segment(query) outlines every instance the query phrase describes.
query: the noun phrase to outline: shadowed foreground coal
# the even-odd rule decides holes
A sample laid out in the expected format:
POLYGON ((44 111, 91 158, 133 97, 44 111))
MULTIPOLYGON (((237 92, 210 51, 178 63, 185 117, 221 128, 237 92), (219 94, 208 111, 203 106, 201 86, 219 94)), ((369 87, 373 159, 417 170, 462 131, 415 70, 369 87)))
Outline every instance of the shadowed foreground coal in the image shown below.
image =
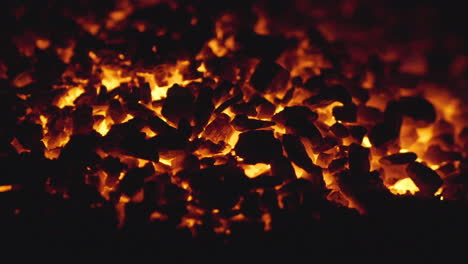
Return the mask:
POLYGON ((127 256, 149 257, 174 263, 206 261, 260 261, 265 262, 335 260, 398 260, 411 255, 417 262, 463 255, 468 237, 468 109, 465 105, 468 70, 467 20, 456 3, 351 0, 339 1, 180 1, 159 0, 49 1, 8 2, 0 14, 1 43, 0 56, 0 222, 3 251, 15 256, 55 257, 98 256, 114 261, 127 256))

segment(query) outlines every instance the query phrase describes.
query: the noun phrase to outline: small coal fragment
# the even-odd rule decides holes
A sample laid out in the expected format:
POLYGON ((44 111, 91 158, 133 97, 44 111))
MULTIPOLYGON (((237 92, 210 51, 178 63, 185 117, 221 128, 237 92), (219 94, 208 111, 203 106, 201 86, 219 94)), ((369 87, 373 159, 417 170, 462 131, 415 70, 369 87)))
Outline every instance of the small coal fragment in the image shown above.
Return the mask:
POLYGON ((250 131, 243 133, 239 135, 239 139, 235 147, 236 154, 241 157, 244 158, 244 162, 249 164, 262 163, 269 163, 273 160, 282 156, 282 147, 280 141, 276 139, 273 135, 273 131, 267 130, 257 130, 255 131, 250 131))
POLYGON ((115 124, 116 123, 120 123, 125 119, 126 115, 124 109, 119 101, 120 100, 114 99, 110 101, 108 110, 107 111, 107 115, 111 117, 115 124))
POLYGON ((78 107, 73 113, 73 127, 75 134, 87 134, 93 131, 93 127, 94 121, 92 115, 92 111, 93 111, 92 107, 85 105, 78 107))
POLYGON ((397 129, 393 126, 389 125, 386 123, 380 123, 378 124, 372 128, 369 134, 369 139, 373 146, 377 147, 377 148, 382 146, 387 143, 396 139, 399 137, 399 129, 397 129))
POLYGON ((338 140, 332 137, 325 137, 321 139, 319 143, 314 146, 313 147, 313 152, 316 153, 320 153, 329 150, 338 145, 338 140))
POLYGON ((270 118, 274 115, 276 108, 276 106, 258 94, 257 94, 252 97, 250 103, 252 103, 256 106, 257 112, 257 117, 260 118, 270 118))
POLYGON ((401 115, 407 116, 417 121, 421 121, 418 123, 422 126, 435 122, 436 118, 436 113, 434 107, 430 102, 425 99, 421 97, 402 97, 396 101, 392 101, 387 104, 387 108, 385 112, 385 118, 387 123, 388 115, 391 113, 396 116, 401 115))
POLYGON ((378 109, 374 107, 364 106, 366 105, 361 105, 358 107, 357 114, 357 118, 359 123, 372 124, 383 122, 383 113, 378 109))
POLYGON ((41 125, 26 121, 22 122, 16 126, 15 133, 16 131, 16 137, 21 144, 26 148, 32 150, 39 150, 43 149, 43 145, 41 141, 42 137, 43 137, 43 133, 41 125))
POLYGON ((262 213, 260 209, 260 195, 256 192, 252 192, 243 197, 245 198, 244 199, 241 204, 241 208, 240 209, 243 214, 248 217, 254 219, 261 217, 262 213))
POLYGON ((142 168, 136 168, 129 170, 121 181, 119 187, 122 192, 123 193, 131 197, 132 196, 141 188, 143 187, 145 179, 154 174, 154 167, 150 164, 152 163, 147 163, 149 164, 142 168))
POLYGON ((318 116, 319 115, 315 112, 311 111, 308 107, 300 106, 289 106, 291 107, 286 107, 280 112, 273 116, 273 121, 278 122, 285 125, 288 121, 294 120, 301 121, 305 120, 309 121, 313 121, 317 120, 318 116))
POLYGON ((255 177, 256 178, 249 179, 249 189, 266 188, 274 188, 274 187, 282 184, 283 182, 283 177, 277 176, 262 175, 255 177))
POLYGON ((254 119, 250 119, 245 115, 237 115, 233 120, 231 123, 234 128, 238 131, 245 131, 258 129, 262 128, 266 128, 275 125, 275 123, 270 121, 266 121, 254 119))
POLYGON ((337 120, 345 122, 356 122, 357 118, 357 106, 353 104, 349 104, 349 105, 342 106, 338 106, 333 108, 333 115, 335 118, 337 120))
POLYGON ((418 187, 420 189, 421 193, 425 195, 432 196, 435 191, 442 185, 442 181, 437 173, 428 167, 418 162, 412 162, 407 166, 406 171, 408 175, 414 182, 418 187))
POLYGON ((350 144, 349 153, 349 164, 350 174, 354 176, 358 176, 367 174, 370 170, 370 164, 369 157, 370 153, 369 149, 361 146, 355 143, 350 144))
POLYGON ((178 85, 175 85, 168 89, 166 98, 163 104, 162 111, 161 110, 162 115, 170 121, 176 124, 183 118, 191 120, 193 113, 193 104, 195 99, 193 95, 189 89, 182 87, 178 85))
POLYGON ((328 167, 329 172, 333 174, 334 173, 340 171, 345 168, 345 167, 348 163, 348 158, 340 158, 332 161, 331 162, 328 167))
POLYGON ((349 133, 347 127, 340 123, 334 123, 330 128, 330 130, 336 137, 341 138, 345 138, 349 136, 349 133))
POLYGON ((337 101, 342 103, 346 105, 351 103, 352 99, 350 93, 346 89, 346 88, 341 85, 332 85, 334 86, 324 87, 320 90, 318 94, 311 97, 303 101, 303 103, 309 105, 314 108, 319 107, 323 107, 337 101))
POLYGON ((250 80, 250 84, 258 91, 262 93, 275 92, 283 91, 286 87, 289 80, 290 75, 288 71, 279 65, 271 61, 263 60, 258 64, 256 69, 250 80))
POLYGON ((390 155, 384 157, 379 160, 380 163, 386 165, 398 165, 407 164, 416 160, 417 156, 415 153, 411 152, 407 152, 405 153, 398 153, 390 155))
POLYGON ((324 75, 318 75, 308 78, 304 85, 304 88, 312 92, 318 92, 326 86, 323 76, 324 75))
POLYGON ((309 157, 304 146, 301 141, 299 137, 291 134, 283 134, 283 146, 287 154, 288 158, 298 166, 302 168, 307 171, 312 170, 313 166, 313 162, 309 157))
POLYGON ((173 127, 169 125, 163 120, 157 116, 155 115, 147 119, 147 124, 151 130, 158 134, 166 134, 175 133, 176 129, 173 127))
POLYGON ((293 167, 288 159, 284 157, 278 157, 280 158, 275 158, 271 163, 271 172, 272 176, 280 177, 281 179, 286 180, 296 179, 296 175, 293 167))
POLYGON ((435 164, 439 164, 448 161, 453 161, 459 160, 463 159, 461 153, 449 151, 445 151, 438 145, 431 145, 426 151, 423 156, 424 160, 431 163, 435 164))
POLYGON ((193 191, 194 196, 200 203, 200 205, 206 208, 213 209, 217 208, 222 211, 232 208, 239 200, 242 194, 244 194, 247 190, 248 179, 240 168, 223 165, 215 166, 204 169, 190 178, 190 185, 193 191))
POLYGON ((358 143, 361 143, 363 139, 367 132, 367 130, 365 127, 361 126, 348 126, 348 130, 350 134, 353 138, 357 140, 358 143))
POLYGON ((231 106, 231 109, 234 114, 238 115, 242 115, 242 114, 250 116, 256 116, 257 114, 257 112, 254 104, 250 103, 239 103, 231 106))
POLYGON ((233 96, 225 101, 215 109, 215 113, 218 114, 222 113, 224 110, 233 105, 239 101, 242 100, 243 96, 243 94, 239 92, 233 96))
POLYGON ((209 87, 206 86, 202 87, 196 100, 194 104, 194 119, 197 127, 201 129, 207 124, 214 109, 213 101, 212 100, 213 94, 213 90, 209 87))
POLYGON ((234 130, 231 126, 230 122, 230 118, 228 115, 224 114, 220 114, 217 118, 210 123, 208 125, 203 133, 203 135, 206 139, 210 140, 215 143, 218 143, 222 141, 227 141, 234 131, 234 130))

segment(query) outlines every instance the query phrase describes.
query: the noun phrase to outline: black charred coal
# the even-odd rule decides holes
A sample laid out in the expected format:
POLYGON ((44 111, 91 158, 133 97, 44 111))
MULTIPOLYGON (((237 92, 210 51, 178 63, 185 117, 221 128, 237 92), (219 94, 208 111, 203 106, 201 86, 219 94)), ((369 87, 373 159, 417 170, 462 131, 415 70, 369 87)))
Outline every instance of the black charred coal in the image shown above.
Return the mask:
POLYGON ((109 107, 107 111, 107 116, 110 116, 114 122, 115 123, 119 124, 120 123, 126 118, 126 113, 120 102, 116 99, 112 99, 109 103, 109 107))
POLYGON ((196 123, 196 126, 200 129, 204 127, 208 122, 212 112, 213 112, 214 108, 213 101, 213 90, 209 87, 205 86, 200 89, 199 94, 194 104, 194 119, 196 123))
POLYGON ((270 118, 274 115, 276 108, 276 106, 258 94, 257 94, 252 97, 250 103, 252 103, 256 106, 258 119, 259 118, 270 118))
POLYGON ((249 188, 251 189, 264 188, 266 189, 273 188, 276 186, 280 185, 284 182, 284 178, 280 176, 258 175, 260 176, 254 177, 256 178, 249 179, 249 188))
POLYGON ((233 96, 225 101, 215 109, 215 113, 218 114, 222 113, 224 110, 233 105, 239 101, 242 100, 243 96, 243 95, 240 91, 233 96))
POLYGON ((423 157, 425 161, 435 164, 439 164, 445 162, 455 161, 458 160, 462 160, 462 156, 461 153, 450 151, 446 151, 442 149, 439 145, 430 145, 424 154, 423 157))
POLYGON ((288 71, 279 65, 271 61, 263 60, 258 64, 256 69, 250 80, 250 84, 258 91, 262 93, 275 92, 283 91, 286 87, 289 80, 290 75, 288 71))
POLYGON ((310 77, 304 84, 304 88, 312 92, 318 92, 326 87, 325 81, 324 80, 323 75, 315 75, 317 76, 310 77))
POLYGON ((370 124, 374 124, 378 123, 383 122, 383 113, 378 109, 374 107, 364 106, 366 105, 360 105, 357 110, 358 120, 361 123, 370 124))
POLYGON ((262 212, 260 206, 260 195, 256 192, 251 192, 244 196, 244 200, 242 201, 240 211, 246 216, 252 219, 257 219, 261 217, 262 216, 262 212))
POLYGON ((359 177, 360 175, 364 175, 368 173, 370 170, 370 160, 369 162, 370 154, 370 150, 355 143, 350 144, 349 153, 349 166, 350 174, 354 177, 359 177))
POLYGON ((164 101, 162 109, 161 114, 170 121, 178 125, 179 120, 183 118, 190 120, 192 119, 193 111, 193 106, 195 99, 193 95, 189 89, 182 87, 178 85, 175 85, 168 89, 166 98, 164 101))
POLYGON ((335 138, 327 136, 327 137, 322 138, 319 142, 319 143, 314 146, 313 147, 313 152, 315 153, 319 153, 324 152, 331 149, 339 144, 338 140, 335 138))
POLYGON ((234 206, 239 200, 242 194, 244 194, 247 190, 248 179, 240 168, 224 165, 215 166, 201 170, 198 174, 193 175, 190 180, 190 185, 193 191, 194 198, 199 201, 201 206, 210 209, 218 209, 222 211, 228 210, 234 206))
POLYGON ((345 167, 348 163, 349 159, 347 158, 341 158, 331 161, 331 162, 328 167, 328 171, 331 173, 334 173, 340 171, 345 168, 345 167))
POLYGON ((257 114, 257 112, 254 104, 250 103, 237 103, 239 104, 234 104, 231 108, 232 112, 237 115, 241 115, 256 116, 257 114))
POLYGON ((394 126, 390 125, 386 123, 379 123, 372 128, 369 134, 369 139, 373 146, 377 147, 377 148, 382 146, 398 138, 399 136, 399 127, 398 129, 394 126))
POLYGON ((349 105, 342 106, 338 106, 333 108, 333 115, 335 119, 340 121, 352 123, 357 121, 357 106, 353 104, 349 104, 349 105))
POLYGON ((299 137, 291 134, 283 134, 283 146, 287 154, 288 158, 298 166, 302 168, 307 171, 311 171, 313 168, 313 163, 306 151, 306 150, 299 137))
POLYGON ((234 130, 231 125, 230 122, 230 117, 225 114, 221 114, 216 117, 217 118, 210 123, 209 123, 205 130, 203 134, 206 138, 214 142, 215 143, 219 143, 219 142, 228 140, 229 138, 232 134, 234 130))
POLYGON ((272 176, 280 177, 282 179, 286 181, 294 179, 296 179, 296 176, 295 171, 290 162, 286 157, 281 156, 272 160, 270 164, 271 164, 271 172, 272 176))
POLYGON ((16 125, 15 131, 15 135, 19 142, 26 148, 32 150, 40 151, 44 149, 43 143, 41 142, 42 136, 43 138, 43 133, 41 125, 26 121, 24 121, 16 125))
POLYGON ((273 131, 267 130, 258 130, 252 131, 245 132, 239 135, 238 141, 235 147, 236 154, 240 157, 244 158, 244 162, 249 164, 262 163, 269 163, 275 159, 282 157, 282 149, 281 142, 274 137, 273 131))
POLYGON ((311 111, 308 107, 302 106, 289 106, 291 107, 286 107, 280 112, 273 116, 273 120, 280 123, 284 125, 286 125, 287 122, 291 120, 296 120, 300 121, 304 120, 313 121, 317 120, 318 116, 319 115, 315 112, 311 111))
POLYGON ((341 138, 345 138, 349 136, 349 132, 347 127, 340 123, 334 123, 330 128, 330 130, 336 137, 341 138))
POLYGON ((365 127, 361 126, 348 126, 348 130, 350 134, 353 138, 357 140, 358 143, 361 143, 364 137, 367 133, 368 131, 365 127))
POLYGON ((121 181, 119 185, 119 190, 123 193, 130 197, 134 195, 138 190, 142 188, 144 184, 144 180, 154 174, 154 167, 150 163, 142 168, 138 168, 130 169, 125 175, 121 181))
POLYGON ((303 103, 309 105, 313 108, 326 106, 334 102, 340 102, 346 105, 351 103, 352 99, 350 93, 346 89, 346 88, 341 85, 334 85, 332 86, 322 87, 317 95, 315 95, 303 101, 303 103))
POLYGON ((157 116, 155 115, 147 119, 146 123, 151 130, 158 134, 166 134, 175 133, 176 129, 168 124, 163 120, 157 116))
POLYGON ((433 195, 442 184, 443 183, 439 176, 435 171, 424 165, 418 162, 412 162, 407 166, 406 171, 408 175, 414 182, 418 187, 423 195, 427 195, 429 196, 433 195))
POLYGON ((94 121, 92 115, 92 113, 93 109, 89 106, 85 106, 85 105, 77 108, 73 113, 73 129, 76 135, 77 134, 89 134, 92 130, 93 132, 93 125, 94 121))
POLYGON ((430 102, 425 99, 421 97, 401 97, 398 101, 394 102, 398 105, 397 106, 403 115, 410 117, 418 121, 422 121, 426 123, 433 123, 436 119, 436 114, 434 106, 430 102))
POLYGON ((231 124, 233 128, 237 130, 242 132, 245 131, 258 129, 265 128, 275 125, 275 123, 270 121, 266 121, 248 118, 246 115, 236 115, 236 117, 232 120, 231 124))
POLYGON ((417 156, 415 153, 411 152, 407 152, 405 153, 398 153, 390 155, 383 157, 379 160, 379 162, 385 165, 400 165, 407 164, 416 160, 417 156))

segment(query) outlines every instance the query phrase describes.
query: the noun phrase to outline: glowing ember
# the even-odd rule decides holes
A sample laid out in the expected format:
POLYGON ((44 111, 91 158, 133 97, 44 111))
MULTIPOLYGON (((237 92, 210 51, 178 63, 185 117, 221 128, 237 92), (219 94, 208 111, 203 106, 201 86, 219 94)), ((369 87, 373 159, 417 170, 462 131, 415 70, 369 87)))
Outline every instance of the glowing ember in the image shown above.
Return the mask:
POLYGON ((409 193, 414 195, 415 193, 419 191, 419 189, 415 184, 410 178, 403 178, 395 183, 395 184, 389 187, 389 189, 393 194, 404 195, 409 193))

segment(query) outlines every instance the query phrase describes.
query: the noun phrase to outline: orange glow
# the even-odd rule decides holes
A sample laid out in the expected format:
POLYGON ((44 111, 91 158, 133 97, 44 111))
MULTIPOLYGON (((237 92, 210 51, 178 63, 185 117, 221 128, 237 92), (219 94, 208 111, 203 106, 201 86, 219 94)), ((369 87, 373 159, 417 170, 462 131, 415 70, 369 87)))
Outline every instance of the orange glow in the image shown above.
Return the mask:
POLYGON ((362 145, 363 146, 367 148, 371 148, 372 146, 372 145, 368 137, 366 136, 363 138, 362 145))
POLYGON ((247 177, 248 176, 249 178, 253 178, 258 176, 270 170, 271 165, 262 163, 258 163, 256 164, 251 165, 247 164, 243 164, 242 166, 247 177))
POLYGON ((78 86, 76 87, 74 87, 67 90, 65 94, 60 97, 56 105, 60 108, 64 108, 66 106, 74 106, 74 102, 79 96, 85 92, 85 91, 82 87, 78 86))
POLYGON ((1 186, 0 187, 0 193, 3 192, 7 192, 13 190, 13 185, 3 185, 1 186))
POLYGON ((389 187, 389 189, 393 194, 398 195, 404 195, 409 193, 413 195, 420 190, 410 178, 403 178, 395 183, 395 184, 389 187))
POLYGON ((131 77, 124 77, 121 69, 114 69, 109 66, 102 66, 102 72, 103 76, 102 81, 102 85, 106 86, 107 90, 110 91, 116 88, 121 85, 121 83, 129 82, 131 81, 131 77))

